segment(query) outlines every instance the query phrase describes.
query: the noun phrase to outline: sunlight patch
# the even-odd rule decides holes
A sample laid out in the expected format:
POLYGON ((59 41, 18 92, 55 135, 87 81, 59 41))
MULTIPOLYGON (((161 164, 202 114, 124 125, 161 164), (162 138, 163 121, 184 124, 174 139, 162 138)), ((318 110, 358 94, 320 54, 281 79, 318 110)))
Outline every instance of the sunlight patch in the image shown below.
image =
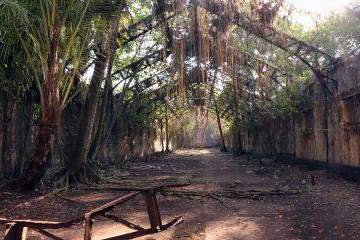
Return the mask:
POLYGON ((216 240, 221 239, 225 240, 236 239, 263 239, 262 236, 263 235, 259 224, 252 220, 245 218, 238 218, 236 219, 232 219, 225 221, 219 221, 208 223, 205 230, 206 240, 216 240))

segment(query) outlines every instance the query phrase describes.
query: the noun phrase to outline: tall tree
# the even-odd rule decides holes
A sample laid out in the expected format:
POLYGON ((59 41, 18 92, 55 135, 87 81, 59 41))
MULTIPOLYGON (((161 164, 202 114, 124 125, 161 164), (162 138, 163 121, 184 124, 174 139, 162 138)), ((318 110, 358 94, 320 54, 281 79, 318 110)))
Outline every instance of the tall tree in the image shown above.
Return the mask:
MULTIPOLYGON (((94 71, 87 94, 83 110, 78 141, 78 148, 75 150, 74 157, 70 163, 69 173, 73 175, 82 178, 87 177, 89 168, 87 164, 89 151, 92 141, 96 135, 98 126, 95 121, 97 114, 98 107, 100 104, 101 86, 104 81, 107 66, 109 66, 108 72, 108 78, 110 78, 112 65, 109 60, 113 61, 113 56, 116 43, 115 39, 117 38, 119 25, 119 16, 125 5, 125 1, 119 0, 114 7, 117 9, 112 16, 105 19, 105 31, 100 32, 101 35, 99 44, 95 54, 96 56, 94 71)), ((103 92, 104 95, 108 93, 103 92)), ((106 105, 105 101, 102 103, 106 105)))
MULTIPOLYGON (((14 41, 20 42, 23 50, 26 54, 27 62, 31 69, 39 91, 41 114, 37 134, 35 138, 35 144, 34 153, 31 159, 30 164, 20 180, 24 188, 33 188, 44 175, 46 161, 51 151, 51 146, 52 138, 57 134, 60 123, 60 114, 61 110, 60 97, 60 83, 64 80, 72 85, 72 78, 68 82, 69 77, 65 71, 68 58, 71 50, 74 46, 90 2, 90 0, 85 1, 77 0, 66 1, 44 0, 36 1, 24 0, 20 1, 14 0, 2 0, 0 3, 0 19, 7 28, 5 36, 13 31, 16 32, 17 37, 14 41), (64 32, 64 28, 68 25, 71 21, 71 27, 64 32), (61 41, 64 41, 64 48, 61 48, 61 41)), ((74 68, 78 67, 78 63, 73 63, 74 68)), ((9 43, 5 43, 5 48, 11 45, 9 43)), ((66 94, 63 102, 65 102, 67 96, 66 94)))

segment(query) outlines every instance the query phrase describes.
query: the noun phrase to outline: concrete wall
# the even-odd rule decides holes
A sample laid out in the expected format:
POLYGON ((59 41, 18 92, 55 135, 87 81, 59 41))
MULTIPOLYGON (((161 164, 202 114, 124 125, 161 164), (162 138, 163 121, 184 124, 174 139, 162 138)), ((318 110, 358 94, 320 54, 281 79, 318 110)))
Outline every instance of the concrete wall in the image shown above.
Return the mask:
POLYGON ((151 128, 146 128, 140 129, 135 132, 128 135, 122 133, 127 131, 124 129, 119 129, 118 126, 114 126, 113 133, 107 142, 102 144, 102 147, 99 153, 99 159, 101 162, 116 163, 120 163, 126 160, 134 158, 142 157, 162 150, 161 145, 157 142, 159 141, 158 136, 155 129, 151 128))
MULTIPOLYGON (((109 137, 106 142, 101 142, 97 160, 103 163, 116 164, 134 158, 142 157, 153 153, 157 151, 161 151, 161 147, 158 142, 160 137, 155 128, 149 127, 138 128, 132 129, 125 113, 121 114, 122 110, 119 109, 119 117, 115 122, 109 137)), ((62 125, 63 134, 59 135, 62 140, 63 151, 66 151, 69 156, 74 152, 74 147, 76 147, 76 140, 79 122, 78 116, 77 112, 81 112, 81 103, 72 102, 72 106, 68 107, 66 111, 62 113, 62 125)))
POLYGON ((31 102, 21 102, 10 97, 11 98, 0 98, 0 176, 19 175, 22 171, 29 154, 31 154, 32 150, 31 144, 32 140, 33 130, 31 119, 32 113, 32 106, 31 102))
POLYGON ((360 167, 360 56, 350 56, 341 63, 332 68, 327 71, 328 75, 337 80, 337 86, 329 81, 328 86, 332 93, 332 95, 324 94, 316 79, 313 89, 313 93, 312 100, 304 104, 301 110, 295 114, 282 118, 276 118, 276 119, 263 117, 259 122, 253 126, 242 130, 242 147, 245 152, 249 152, 257 154, 276 154, 289 157, 289 158, 320 162, 335 168, 350 167, 360 167))
MULTIPOLYGON (((33 152, 34 138, 37 131, 37 125, 34 121, 34 104, 30 101, 25 101, 7 100, 0 97, 0 177, 9 176, 19 176, 26 167, 29 162, 33 152)), ((134 158, 141 157, 161 150, 161 144, 159 141, 159 135, 153 127, 141 128, 133 130, 128 127, 129 125, 125 117, 121 117, 115 124, 108 141, 101 143, 101 147, 98 155, 98 160, 102 162, 111 164, 118 163, 134 158)), ((78 101, 74 100, 62 113, 61 120, 61 127, 59 130, 58 139, 53 139, 53 150, 51 154, 51 161, 47 162, 48 167, 57 166, 66 164, 67 159, 72 159, 74 151, 77 147, 77 140, 82 104, 78 101)))

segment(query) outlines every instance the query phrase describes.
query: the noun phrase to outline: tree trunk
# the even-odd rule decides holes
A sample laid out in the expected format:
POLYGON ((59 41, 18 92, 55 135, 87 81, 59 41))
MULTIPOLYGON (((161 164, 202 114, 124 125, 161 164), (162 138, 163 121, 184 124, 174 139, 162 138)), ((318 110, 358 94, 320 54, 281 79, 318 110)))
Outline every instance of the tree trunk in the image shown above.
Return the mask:
POLYGON ((224 138, 222 128, 220 115, 219 111, 218 106, 215 99, 214 100, 215 108, 217 120, 219 131, 221 139, 221 146, 220 150, 223 152, 227 152, 227 148, 226 147, 224 138))
POLYGON ((242 145, 241 130, 241 126, 239 116, 239 110, 240 112, 239 106, 239 102, 238 102, 240 91, 238 82, 239 78, 236 78, 232 81, 234 81, 234 99, 235 107, 234 116, 233 133, 233 153, 235 154, 242 153, 242 145))
POLYGON ((60 34, 61 31, 58 17, 56 16, 53 26, 50 26, 48 30, 49 46, 47 53, 47 71, 45 74, 45 79, 41 90, 43 97, 41 103, 41 118, 39 123, 38 130, 35 140, 35 144, 34 153, 31 159, 30 165, 21 178, 22 187, 26 189, 32 189, 40 180, 44 175, 46 161, 51 151, 51 144, 52 136, 56 135, 60 124, 60 108, 59 85, 59 57, 58 53, 60 34))
POLYGON ((168 100, 166 100, 165 106, 166 116, 165 123, 166 127, 165 125, 166 143, 166 147, 165 147, 167 152, 171 151, 170 150, 169 143, 169 123, 168 119, 169 121, 168 116, 169 118, 168 113, 168 100))
MULTIPOLYGON (((110 125, 112 121, 108 119, 106 119, 108 111, 108 108, 112 95, 111 91, 112 87, 112 73, 113 63, 115 56, 116 44, 117 34, 117 30, 119 26, 119 21, 116 21, 111 31, 112 35, 110 38, 109 49, 110 47, 110 54, 109 61, 107 69, 105 86, 104 88, 102 105, 99 119, 98 126, 94 128, 95 132, 94 134, 94 138, 91 144, 91 147, 89 151, 89 159, 94 160, 96 157, 101 146, 101 141, 104 141, 106 137, 105 128, 107 123, 110 125)), ((111 126, 106 126, 109 127, 111 126)))
POLYGON ((160 136, 161 146, 161 150, 163 153, 165 149, 164 148, 164 143, 163 128, 163 121, 162 119, 159 121, 160 125, 160 136))
POLYGON ((93 132, 97 109, 101 91, 101 85, 104 79, 104 75, 106 70, 106 65, 108 61, 109 57, 110 49, 110 40, 112 35, 114 31, 117 31, 117 25, 114 20, 110 20, 109 25, 109 31, 103 33, 102 42, 99 52, 96 55, 96 59, 94 72, 92 77, 88 91, 87 97, 83 108, 83 112, 79 135, 78 140, 77 149, 74 155, 74 158, 72 162, 70 162, 70 171, 79 175, 82 177, 81 174, 86 173, 86 168, 87 162, 91 141, 93 138, 93 132))

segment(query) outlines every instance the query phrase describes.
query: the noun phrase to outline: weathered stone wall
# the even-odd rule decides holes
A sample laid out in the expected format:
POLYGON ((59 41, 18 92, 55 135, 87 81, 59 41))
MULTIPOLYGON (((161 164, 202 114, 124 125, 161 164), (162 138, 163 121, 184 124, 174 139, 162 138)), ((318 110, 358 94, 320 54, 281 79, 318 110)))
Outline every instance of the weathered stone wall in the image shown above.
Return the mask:
MULTIPOLYGON (((97 160, 103 163, 116 164, 133 158, 142 157, 153 153, 157 151, 161 151, 161 147, 157 143, 159 136, 156 132, 155 128, 148 127, 133 129, 129 127, 129 123, 126 115, 121 109, 122 115, 120 112, 118 118, 115 122, 109 137, 106 141, 100 142, 100 146, 97 160)), ((61 143, 63 151, 69 156, 73 153, 77 143, 76 139, 79 122, 79 117, 76 113, 81 112, 81 104, 74 101, 62 114, 62 133, 60 136, 61 143)))
POLYGON ((337 168, 344 166, 360 167, 360 56, 353 55, 347 58, 341 63, 326 72, 338 82, 337 86, 329 82, 328 87, 332 92, 332 94, 324 94, 316 79, 314 82, 312 101, 304 103, 302 110, 297 113, 283 118, 271 119, 261 119, 259 123, 252 127, 246 129, 242 129, 242 147, 245 152, 264 155, 271 154, 276 154, 304 160, 313 160, 337 168))
POLYGON ((140 129, 133 133, 128 134, 124 134, 121 132, 126 132, 126 129, 119 129, 118 126, 115 126, 112 134, 106 143, 103 143, 101 149, 99 153, 99 159, 101 162, 116 163, 120 163, 126 160, 134 158, 142 157, 162 150, 157 143, 158 137, 154 128, 146 128, 140 129))
POLYGON ((32 151, 31 144, 33 131, 31 118, 32 114, 32 106, 31 101, 25 102, 10 98, 1 98, 0 101, 0 176, 16 175, 20 175, 23 170, 27 157, 32 151))
MULTIPOLYGON (((0 177, 9 176, 19 176, 26 167, 29 162, 33 152, 34 138, 37 131, 37 125, 34 119, 34 106, 32 101, 25 101, 7 100, 0 97, 0 177)), ((162 150, 159 141, 159 136, 154 128, 142 128, 134 130, 129 129, 126 117, 121 117, 116 122, 107 141, 101 143, 98 156, 99 161, 110 164, 123 162, 125 160, 144 156, 162 150)), ((80 101, 75 100, 62 112, 61 121, 61 127, 59 130, 58 139, 53 139, 53 150, 51 154, 51 161, 47 162, 48 167, 65 165, 67 161, 71 161, 74 151, 77 147, 77 139, 81 115, 81 110, 82 106, 80 101)))

